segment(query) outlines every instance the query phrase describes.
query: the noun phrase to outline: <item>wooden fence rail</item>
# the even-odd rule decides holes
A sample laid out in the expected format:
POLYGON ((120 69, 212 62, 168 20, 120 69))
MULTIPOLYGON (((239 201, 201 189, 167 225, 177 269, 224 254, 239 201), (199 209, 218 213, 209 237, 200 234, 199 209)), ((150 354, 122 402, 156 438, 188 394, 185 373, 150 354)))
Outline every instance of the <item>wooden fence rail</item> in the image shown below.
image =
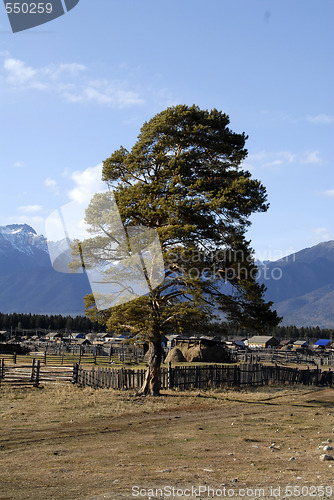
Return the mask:
MULTIPOLYGON (((277 366, 266 366, 259 364, 243 364, 239 365, 223 365, 170 367, 161 367, 160 389, 176 389, 180 390, 254 386, 267 384, 272 382, 279 384, 296 384, 326 386, 331 387, 334 380, 332 370, 322 371, 317 368, 312 370, 277 366)), ((139 389, 144 382, 145 370, 121 369, 102 367, 84 369, 79 365, 75 363, 73 373, 73 382, 83 386, 88 386, 96 388, 127 389, 139 389)))
POLYGON ((11 364, 18 365, 30 363, 33 358, 40 359, 41 365, 50 367, 55 366, 68 366, 72 367, 75 362, 79 363, 79 364, 112 366, 114 364, 142 362, 142 357, 133 358, 133 357, 115 355, 111 357, 107 355, 97 355, 82 353, 81 356, 79 351, 76 355, 72 355, 72 353, 64 353, 60 355, 56 354, 51 354, 43 352, 33 353, 33 357, 30 355, 0 354, 6 364, 11 364))
POLYGON ((58 367, 54 366, 50 367, 46 367, 42 365, 41 360, 32 359, 30 364, 22 364, 16 365, 14 364, 6 364, 4 357, 0 361, 0 383, 13 386, 31 386, 38 387, 42 381, 42 383, 60 383, 58 382, 70 383, 73 379, 73 369, 69 367, 58 367))
POLYGON ((0 362, 0 382, 3 381, 18 385, 32 385, 35 387, 39 387, 40 377, 40 360, 35 361, 35 358, 32 359, 31 365, 9 366, 5 364, 5 359, 1 357, 0 362))
POLYGON ((235 352, 236 360, 240 362, 259 363, 265 362, 268 363, 292 364, 320 366, 334 366, 334 353, 328 352, 328 353, 319 351, 311 355, 304 354, 293 351, 288 351, 274 350, 268 351, 264 350, 244 351, 240 350, 235 352))
MULTIPOLYGON (((332 370, 324 371, 317 368, 312 370, 287 367, 262 365, 258 363, 247 363, 238 365, 178 366, 174 367, 170 366, 161 368, 160 384, 162 389, 177 389, 181 390, 255 386, 271 383, 282 384, 299 384, 332 387, 334 379, 332 370)), ((97 388, 109 388, 117 390, 138 390, 144 382, 145 374, 144 368, 139 370, 122 368, 120 369, 103 366, 94 366, 89 369, 85 369, 76 362, 73 367, 72 378, 72 383, 97 388)), ((0 359, 0 380, 8 381, 12 378, 17 381, 29 382, 35 386, 39 385, 42 376, 42 381, 53 380, 63 377, 65 374, 57 373, 41 374, 41 361, 33 359, 30 366, 22 367, 27 369, 20 372, 21 367, 14 368, 5 366, 4 359, 0 359)))

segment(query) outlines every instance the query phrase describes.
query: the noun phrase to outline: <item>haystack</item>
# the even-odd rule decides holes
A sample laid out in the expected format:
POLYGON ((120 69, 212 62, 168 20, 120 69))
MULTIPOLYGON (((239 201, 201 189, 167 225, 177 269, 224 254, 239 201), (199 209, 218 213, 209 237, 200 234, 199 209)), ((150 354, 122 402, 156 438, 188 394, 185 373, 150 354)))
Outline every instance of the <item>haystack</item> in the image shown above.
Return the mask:
POLYGON ((165 360, 165 363, 174 362, 185 362, 186 360, 181 351, 178 347, 174 347, 168 354, 165 360))
POLYGON ((186 345, 182 346, 181 351, 187 362, 224 362, 228 361, 228 356, 227 352, 225 348, 219 345, 213 345, 197 344, 190 347, 186 345))
POLYGON ((165 362, 211 362, 215 362, 220 363, 228 361, 228 353, 226 349, 222 346, 218 344, 210 345, 199 343, 190 345, 186 343, 182 343, 175 347, 171 350, 166 358, 165 362))

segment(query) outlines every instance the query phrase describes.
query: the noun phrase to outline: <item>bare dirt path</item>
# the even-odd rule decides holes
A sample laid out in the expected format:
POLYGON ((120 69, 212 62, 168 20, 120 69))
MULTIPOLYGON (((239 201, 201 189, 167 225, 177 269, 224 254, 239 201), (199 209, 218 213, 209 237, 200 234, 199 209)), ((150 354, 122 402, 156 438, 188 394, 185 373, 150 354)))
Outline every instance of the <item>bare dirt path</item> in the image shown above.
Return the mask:
POLYGON ((333 462, 322 462, 319 458, 323 451, 318 448, 329 439, 334 438, 334 390, 311 390, 307 388, 270 388, 253 391, 234 391, 202 393, 170 393, 158 398, 138 398, 127 394, 104 390, 96 391, 69 386, 52 387, 47 386, 43 389, 0 388, 0 500, 15 499, 99 500, 103 498, 229 498, 228 491, 236 498, 254 498, 275 498, 271 492, 281 486, 278 498, 297 498, 296 494, 286 495, 285 486, 304 487, 304 498, 321 498, 320 490, 311 490, 312 486, 333 486, 333 462))

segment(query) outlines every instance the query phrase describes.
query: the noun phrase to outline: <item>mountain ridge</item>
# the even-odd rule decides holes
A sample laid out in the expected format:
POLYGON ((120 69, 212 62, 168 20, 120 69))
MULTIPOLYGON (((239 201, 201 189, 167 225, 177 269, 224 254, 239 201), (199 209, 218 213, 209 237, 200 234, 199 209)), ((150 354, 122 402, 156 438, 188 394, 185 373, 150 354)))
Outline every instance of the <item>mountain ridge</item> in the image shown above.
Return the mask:
POLYGON ((0 226, 0 311, 4 313, 20 312, 24 313, 47 314, 84 315, 84 306, 83 297, 91 291, 88 279, 85 273, 81 274, 65 274, 59 273, 52 268, 48 250, 47 239, 42 235, 38 235, 32 227, 26 224, 14 224, 6 226, 0 226))
POLYGON ((301 250, 278 260, 267 263, 262 266, 262 277, 259 281, 267 287, 266 299, 274 302, 274 306, 280 316, 283 316, 282 325, 317 326, 324 328, 334 328, 334 239, 301 250), (273 279, 274 270, 280 270, 281 274, 280 279, 273 279), (270 278, 264 280, 265 275, 270 278))
MULTIPOLYGON (((16 312, 42 314, 66 314, 77 315, 84 314, 84 306, 83 297, 92 291, 86 274, 59 273, 52 268, 48 251, 48 240, 42 235, 38 235, 34 229, 27 224, 12 224, 7 226, 0 226, 0 311, 6 313, 16 312)), ((274 303, 273 307, 283 319, 282 325, 309 326, 318 326, 322 328, 334 328, 334 239, 301 250, 275 261, 257 262, 259 269, 259 282, 265 285, 267 289, 265 297, 274 303)), ((64 254, 62 258, 66 260, 68 256, 64 254)))

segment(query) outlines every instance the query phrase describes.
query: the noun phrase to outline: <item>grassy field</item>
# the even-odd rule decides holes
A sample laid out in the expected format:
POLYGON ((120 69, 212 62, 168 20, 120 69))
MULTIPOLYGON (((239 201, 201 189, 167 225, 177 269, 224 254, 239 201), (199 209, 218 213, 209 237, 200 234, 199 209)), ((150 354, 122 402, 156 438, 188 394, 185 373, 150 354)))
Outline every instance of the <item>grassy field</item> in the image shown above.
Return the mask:
MULTIPOLYGON (((276 388, 270 387, 244 391, 190 392, 166 392, 159 398, 140 398, 125 392, 119 393, 108 390, 80 389, 69 384, 36 389, 0 387, 0 500, 53 499, 112 499, 133 498, 132 487, 142 487, 140 498, 174 498, 155 495, 148 488, 178 487, 179 493, 175 498, 196 498, 182 494, 186 488, 210 486, 220 492, 235 491, 235 498, 241 498, 239 491, 249 488, 246 498, 275 498, 270 493, 270 486, 281 489, 279 498, 296 498, 297 489, 292 496, 284 494, 286 485, 305 487, 303 498, 320 498, 319 490, 311 490, 311 486, 333 486, 334 462, 322 462, 319 458, 323 451, 318 448, 324 442, 334 437, 334 390, 295 387, 276 388), (251 495, 251 489, 263 487, 267 496, 257 492, 251 495)), ((211 494, 203 493, 198 499, 217 498, 211 494)))

